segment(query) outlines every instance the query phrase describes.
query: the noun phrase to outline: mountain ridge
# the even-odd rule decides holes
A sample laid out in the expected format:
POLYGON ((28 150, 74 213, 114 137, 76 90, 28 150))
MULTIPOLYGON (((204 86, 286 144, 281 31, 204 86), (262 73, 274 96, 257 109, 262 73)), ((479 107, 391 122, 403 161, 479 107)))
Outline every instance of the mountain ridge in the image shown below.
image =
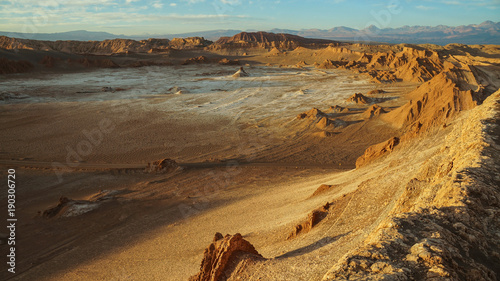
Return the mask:
MULTIPOLYGON (((266 31, 274 33, 284 33, 309 38, 354 42, 382 42, 394 44, 404 43, 419 44, 428 43, 440 45, 446 45, 451 43, 470 44, 500 44, 500 22, 495 22, 488 20, 478 24, 473 24, 457 26, 438 25, 436 26, 405 26, 394 28, 380 28, 376 26, 369 26, 362 29, 357 29, 344 26, 338 26, 327 29, 303 29, 299 30, 274 28, 266 31)), ((95 40, 93 41, 116 39, 128 39, 141 40, 151 38, 163 38, 167 39, 191 37, 203 37, 209 40, 216 41, 222 37, 231 37, 237 34, 246 31, 233 29, 226 30, 213 30, 173 34, 118 35, 105 32, 96 32, 80 30, 74 31, 55 33, 26 33, 6 32, 0 31, 0 35, 19 38, 54 41, 57 40, 95 40)))

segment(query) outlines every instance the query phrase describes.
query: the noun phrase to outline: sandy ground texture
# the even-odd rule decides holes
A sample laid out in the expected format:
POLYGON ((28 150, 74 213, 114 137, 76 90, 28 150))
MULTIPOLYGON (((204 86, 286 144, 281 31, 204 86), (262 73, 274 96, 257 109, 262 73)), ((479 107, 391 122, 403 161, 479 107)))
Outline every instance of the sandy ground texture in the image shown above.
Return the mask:
MULTIPOLYGON (((355 92, 367 92, 381 87, 347 71, 264 67, 246 67, 249 77, 235 78, 231 76, 239 68, 232 66, 205 65, 200 66, 173 66, 87 71, 82 73, 22 75, 12 76, 0 83, 1 92, 10 94, 1 104, 1 162, 3 167, 18 168, 19 248, 18 278, 45 280, 84 280, 91 276, 96 280, 150 279, 183 280, 196 273, 204 248, 215 232, 241 232, 259 246, 273 244, 265 256, 279 256, 300 249, 304 244, 283 242, 281 238, 291 225, 318 204, 317 200, 303 201, 312 188, 332 177, 340 170, 353 168, 355 160, 370 145, 387 139, 395 132, 386 124, 364 120, 359 114, 368 106, 345 101, 355 92), (296 115, 316 107, 326 111, 333 104, 352 108, 352 112, 344 114, 348 126, 331 131, 337 137, 319 137, 314 134, 322 131, 306 120, 297 120, 296 115), (174 159, 182 167, 165 175, 145 174, 143 170, 147 163, 164 158, 174 159), (56 205, 62 196, 82 202, 69 209, 68 214, 47 219, 40 213, 56 205)), ((385 85, 384 105, 388 107, 399 105, 395 98, 403 96, 415 86, 410 83, 385 85)))

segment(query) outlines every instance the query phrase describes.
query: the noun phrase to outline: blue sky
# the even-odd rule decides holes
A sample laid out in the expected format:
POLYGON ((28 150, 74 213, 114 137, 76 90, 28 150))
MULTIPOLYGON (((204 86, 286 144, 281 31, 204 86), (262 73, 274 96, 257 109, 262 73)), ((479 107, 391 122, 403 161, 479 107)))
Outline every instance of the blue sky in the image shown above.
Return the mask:
POLYGON ((410 25, 457 25, 478 24, 487 20, 500 21, 500 0, 445 0, 441 1, 415 0, 358 1, 340 0, 274 0, 269 1, 257 0, 103 0, 0 0, 0 30, 12 32, 42 32, 47 33, 77 30, 102 31, 126 35, 149 34, 170 34, 218 29, 267 30, 274 28, 289 29, 307 29, 312 28, 327 29, 337 26, 346 26, 360 29, 373 24, 380 28, 410 25))

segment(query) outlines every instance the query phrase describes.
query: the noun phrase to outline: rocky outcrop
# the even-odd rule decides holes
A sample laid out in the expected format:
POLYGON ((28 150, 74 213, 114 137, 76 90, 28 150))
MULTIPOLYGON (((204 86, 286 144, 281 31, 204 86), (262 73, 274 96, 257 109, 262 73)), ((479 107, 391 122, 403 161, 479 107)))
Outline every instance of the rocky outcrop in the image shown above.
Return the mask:
POLYGON ((312 195, 311 197, 313 197, 317 196, 321 194, 323 194, 335 189, 339 188, 339 185, 331 185, 323 184, 319 186, 312 195))
POLYGON ((118 190, 101 190, 96 194, 92 196, 87 200, 74 200, 63 196, 59 198, 59 203, 55 206, 47 209, 42 212, 38 213, 44 218, 51 219, 49 218, 70 217, 79 216, 94 210, 104 203, 106 203, 117 198, 116 196, 122 192, 118 190))
POLYGON ((287 240, 289 240, 295 238, 300 234, 302 234, 310 232, 313 227, 314 227, 325 218, 328 214, 330 206, 330 203, 326 203, 325 205, 318 209, 313 211, 310 213, 305 221, 295 226, 291 233, 288 235, 287 240))
POLYGON ((222 37, 214 43, 211 47, 216 49, 231 48, 274 48, 290 50, 296 49, 298 47, 325 47, 331 44, 334 45, 340 44, 336 41, 321 39, 311 39, 289 34, 285 34, 281 33, 277 34, 265 32, 243 32, 230 37, 222 37))
POLYGON ((326 117, 322 117, 317 121, 316 126, 317 128, 323 130, 339 128, 342 128, 347 126, 347 124, 346 122, 342 120, 337 118, 333 119, 326 117))
POLYGON ((329 112, 334 113, 346 113, 350 112, 350 109, 346 107, 338 106, 340 105, 336 105, 334 106, 330 106, 329 108, 329 112))
POLYGON ((380 116, 382 114, 388 112, 383 108, 376 104, 374 104, 368 108, 362 115, 364 119, 369 119, 380 116))
POLYGON ((444 67, 443 62, 440 58, 437 52, 430 50, 410 48, 411 47, 403 47, 402 51, 396 54, 394 60, 388 65, 392 68, 396 68, 395 76, 405 81, 420 82, 428 81, 441 72, 444 67))
POLYGON ((332 69, 337 68, 342 64, 339 62, 328 59, 327 59, 321 63, 317 67, 317 68, 324 69, 332 69))
POLYGON ((243 77, 247 77, 250 75, 242 68, 244 67, 240 67, 240 68, 237 72, 232 75, 232 77, 236 78, 243 77))
POLYGON ((176 161, 175 161, 171 159, 161 159, 163 160, 159 160, 152 162, 154 163, 148 163, 148 167, 144 170, 149 173, 167 173, 172 172, 180 168, 179 167, 179 166, 176 161))
MULTIPOLYGON (((430 80, 422 84, 415 90, 408 95, 412 99, 404 105, 382 116, 382 119, 396 127, 401 129, 404 133, 401 138, 401 142, 436 130, 445 127, 462 112, 473 108, 482 103, 490 90, 487 86, 481 84, 481 80, 478 73, 473 66, 464 65, 460 68, 452 66, 436 75, 430 80)), ((369 147, 363 156, 358 159, 360 166, 364 165, 366 157, 373 159, 384 154, 374 153, 373 147, 369 147)), ((372 116, 372 112, 365 112, 365 119, 372 116)), ((433 53, 430 57, 437 57, 433 53)))
POLYGON ((372 79, 373 82, 380 83, 389 83, 399 81, 422 82, 428 81, 441 72, 444 68, 444 64, 438 53, 431 50, 413 47, 392 47, 391 50, 371 53, 361 52, 357 52, 344 48, 339 48, 327 47, 322 54, 328 57, 321 63, 315 65, 319 68, 328 69, 333 69, 337 68, 344 69, 349 69, 368 74, 372 79), (328 54, 325 52, 329 50, 328 54))
POLYGON ((392 138, 386 141, 369 147, 362 156, 357 159, 356 164, 356 168, 359 168, 379 158, 384 155, 393 151, 395 147, 399 144, 400 140, 399 138, 395 137, 392 138))
POLYGON ((173 38, 169 43, 168 41, 168 46, 175 49, 185 49, 202 48, 206 47, 213 43, 214 42, 204 39, 206 38, 200 37, 191 37, 187 38, 173 38))
POLYGON ((193 64, 208 63, 209 61, 209 59, 207 57, 203 56, 198 56, 200 57, 196 57, 190 58, 186 60, 181 64, 185 65, 193 64))
POLYGON ((356 93, 349 98, 345 101, 352 103, 361 104, 367 104, 372 102, 371 98, 369 98, 360 93, 356 93))
POLYGON ((386 91, 379 89, 375 89, 377 90, 372 90, 366 93, 366 95, 376 95, 386 93, 386 91))
POLYGON ((420 86, 410 94, 411 99, 408 103, 388 114, 386 120, 391 123, 400 128, 406 128, 407 132, 411 132, 412 136, 426 132, 434 127, 446 125, 451 120, 460 112, 474 108, 477 104, 481 103, 485 96, 481 88, 473 75, 466 70, 454 68, 441 73, 429 81, 420 86), (466 75, 470 76, 468 78, 464 77, 466 75))
POLYGON ((240 61, 238 59, 232 60, 225 58, 224 58, 220 60, 219 59, 218 64, 223 65, 240 65, 240 61))
POLYGON ((370 81, 377 83, 391 83, 399 81, 398 77, 394 74, 394 71, 382 70, 371 70, 366 73, 373 79, 370 81))
POLYGON ((314 108, 308 111, 297 115, 297 119, 303 119, 307 118, 314 119, 326 116, 326 114, 320 110, 316 108, 314 108))
MULTIPOLYGON (((335 114, 332 113, 328 114, 316 108, 314 108, 308 111, 297 115, 297 119, 301 120, 304 119, 308 119, 310 124, 314 124, 316 128, 325 131, 329 131, 340 128, 344 128, 348 125, 345 121, 339 118, 334 118, 335 114)), ((315 134, 321 137, 326 137, 332 135, 327 132, 320 132, 319 134, 315 134)), ((333 111, 340 109, 340 107, 333 109, 333 111)), ((346 109, 342 108, 344 113, 346 109)))
POLYGON ((241 234, 229 235, 228 233, 224 238, 221 233, 216 233, 213 241, 205 251, 201 264, 199 273, 188 279, 191 281, 213 281, 226 280, 230 275, 229 269, 242 260, 247 259, 260 260, 265 259, 257 251, 252 244, 245 240, 241 234))

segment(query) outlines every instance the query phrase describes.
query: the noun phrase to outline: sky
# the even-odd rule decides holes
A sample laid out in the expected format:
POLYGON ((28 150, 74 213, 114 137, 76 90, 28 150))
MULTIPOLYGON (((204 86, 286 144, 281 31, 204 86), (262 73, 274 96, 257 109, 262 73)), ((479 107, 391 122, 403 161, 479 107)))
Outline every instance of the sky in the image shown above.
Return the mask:
POLYGON ((328 29, 338 26, 344 26, 361 29, 373 24, 380 28, 420 25, 427 26, 446 25, 453 26, 473 24, 479 24, 487 20, 500 22, 500 0, 440 0, 436 1, 424 0, 388 0, 384 1, 352 0, 272 0, 268 1, 262 0, 7 0, 0 0, 0 31, 36 33, 51 33, 77 30, 100 31, 128 35, 159 34, 174 34, 221 29, 232 29, 249 31, 268 30, 275 28, 284 29, 328 29))

